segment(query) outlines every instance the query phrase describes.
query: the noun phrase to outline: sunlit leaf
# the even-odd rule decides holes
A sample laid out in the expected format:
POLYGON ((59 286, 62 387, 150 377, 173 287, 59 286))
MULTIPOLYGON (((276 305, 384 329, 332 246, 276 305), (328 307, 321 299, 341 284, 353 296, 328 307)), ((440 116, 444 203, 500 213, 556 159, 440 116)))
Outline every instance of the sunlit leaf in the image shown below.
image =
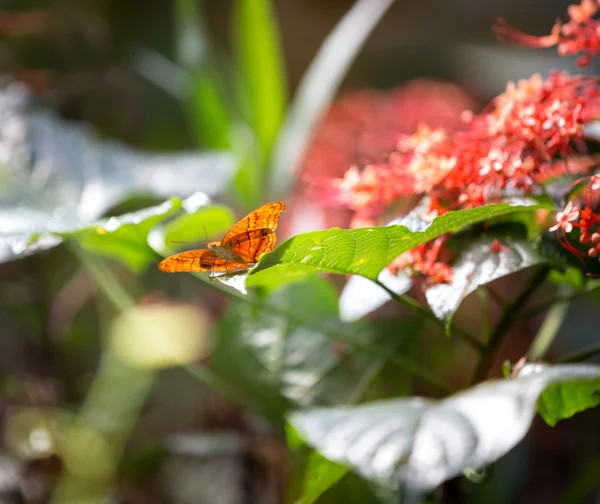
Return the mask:
MULTIPOLYGON (((341 319, 348 322, 358 320, 379 308, 391 299, 391 294, 378 284, 355 274, 349 280, 344 287, 339 300, 341 319)), ((393 220, 387 226, 398 225, 406 226, 410 232, 424 231, 432 224, 432 220, 426 220, 422 217, 427 211, 429 204, 429 198, 423 198, 420 203, 407 214, 393 220)), ((395 276, 385 267, 379 274, 377 279, 379 283, 399 296, 405 293, 412 287, 412 279, 401 271, 395 276)))
POLYGON ((93 253, 105 256, 125 264, 134 272, 140 272, 150 263, 157 259, 156 252, 149 246, 147 238, 149 233, 159 222, 181 210, 181 201, 174 199, 162 204, 135 212, 101 220, 89 227, 65 233, 61 233, 57 236, 77 241, 85 249, 93 253))
POLYGON ((448 213, 435 219, 425 231, 411 233, 407 227, 398 225, 348 230, 334 229, 306 233, 295 236, 277 247, 274 251, 263 256, 254 270, 248 276, 246 286, 277 285, 290 281, 296 281, 319 272, 327 272, 341 274, 357 274, 376 281, 380 272, 402 253, 444 234, 455 232, 475 223, 502 216, 536 210, 538 206, 514 206, 508 203, 503 203, 448 213))
MULTIPOLYGON (((231 157, 223 153, 203 154, 198 153, 150 154, 138 152, 119 144, 95 140, 87 128, 63 121, 50 113, 29 111, 25 91, 14 83, 0 92, 0 112, 4 126, 0 134, 0 145, 3 157, 0 166, 0 261, 5 261, 56 245, 62 240, 54 234, 68 234, 94 226, 107 227, 99 218, 108 210, 128 197, 135 195, 149 195, 159 198, 181 195, 187 196, 201 190, 205 198, 223 190, 228 186, 234 171, 234 164, 231 157)), ((164 212, 165 207, 157 207, 145 213, 122 218, 120 223, 138 224, 140 216, 146 218, 164 212)))
POLYGON ((529 267, 542 263, 543 259, 530 242, 505 238, 499 239, 500 248, 495 250, 492 243, 495 239, 491 237, 485 237, 476 240, 468 245, 461 251, 458 259, 452 267, 452 282, 445 284, 438 284, 431 287, 426 291, 426 299, 432 311, 437 317, 445 322, 447 331, 449 331, 452 317, 464 299, 479 287, 502 277, 529 267))
MULTIPOLYGON (((234 223, 234 214, 230 208, 220 205, 208 205, 192 213, 186 213, 175 219, 166 226, 164 232, 164 239, 167 244, 172 241, 179 242, 188 242, 192 245, 195 243, 203 243, 211 239, 220 240, 225 233, 234 223)), ((174 248, 180 248, 177 244, 174 248)), ((188 245, 188 248, 194 248, 188 245)))
POLYGON ((538 401, 538 411, 542 417, 549 425, 554 426, 559 421, 571 417, 577 413, 596 406, 600 403, 600 379, 589 381, 585 380, 571 381, 552 385, 542 393, 538 401))
POLYGON ((406 496, 415 497, 433 489, 444 481, 460 474, 466 469, 480 469, 498 459, 515 446, 526 435, 536 411, 536 404, 541 393, 551 385, 576 380, 585 382, 596 381, 600 378, 600 367, 584 365, 527 365, 517 378, 487 382, 440 401, 418 398, 400 399, 370 403, 354 407, 318 408, 297 411, 289 416, 290 423, 307 442, 324 456, 338 463, 351 466, 365 477, 395 487, 400 483, 406 496))

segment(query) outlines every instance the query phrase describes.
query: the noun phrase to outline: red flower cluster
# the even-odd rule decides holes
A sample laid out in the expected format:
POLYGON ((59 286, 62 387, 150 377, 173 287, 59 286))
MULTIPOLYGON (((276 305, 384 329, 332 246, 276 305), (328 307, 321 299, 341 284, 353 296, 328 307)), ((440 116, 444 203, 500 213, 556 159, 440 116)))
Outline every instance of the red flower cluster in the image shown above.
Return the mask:
POLYGON ((582 54, 577 61, 578 67, 584 67, 589 65, 593 56, 600 52, 600 20, 592 18, 597 12, 599 3, 592 0, 582 0, 580 4, 571 5, 568 9, 569 22, 563 23, 557 21, 553 27, 550 35, 538 37, 524 33, 508 25, 502 18, 493 29, 501 41, 511 41, 525 46, 543 48, 557 46, 558 52, 561 56, 582 54))
POLYGON ((600 194, 600 175, 594 175, 577 180, 573 185, 583 182, 587 184, 581 196, 568 202, 564 209, 556 214, 555 218, 556 222, 549 230, 556 231, 558 239, 565 248, 580 258, 586 255, 594 259, 600 255, 600 216, 596 212, 600 194), (568 239, 567 234, 572 232, 575 227, 579 229, 579 242, 589 247, 585 253, 575 248, 568 239))
POLYGON ((300 165, 301 183, 297 185, 290 207, 291 218, 287 219, 281 233, 289 236, 315 228, 306 227, 318 222, 317 227, 348 226, 350 221, 350 212, 338 205, 321 206, 322 201, 334 202, 330 182, 333 177, 342 177, 349 167, 354 167, 359 171, 388 157, 395 149, 399 139, 404 134, 413 133, 421 123, 453 130, 461 124, 460 115, 463 110, 473 108, 475 103, 466 92, 455 85, 418 78, 390 91, 359 90, 346 92, 331 107, 324 116, 300 165))
MULTIPOLYGON (((492 101, 488 110, 477 115, 465 114, 464 128, 451 134, 442 129, 421 128, 413 135, 400 137, 394 152, 386 160, 359 168, 353 165, 342 178, 334 181, 331 201, 348 206, 355 212, 354 224, 375 223, 385 209, 403 197, 429 196, 429 205, 426 215, 430 218, 452 210, 469 208, 504 200, 509 195, 528 195, 551 176, 556 176, 560 167, 568 171, 568 163, 557 164, 556 158, 562 158, 585 151, 583 140, 584 126, 593 121, 600 111, 600 94, 596 80, 557 72, 544 81, 538 74, 517 84, 510 83, 504 93, 492 101)), ((452 277, 444 247, 447 236, 413 250, 399 257, 389 268, 394 272, 403 268, 426 275, 429 282, 448 282, 452 277)))

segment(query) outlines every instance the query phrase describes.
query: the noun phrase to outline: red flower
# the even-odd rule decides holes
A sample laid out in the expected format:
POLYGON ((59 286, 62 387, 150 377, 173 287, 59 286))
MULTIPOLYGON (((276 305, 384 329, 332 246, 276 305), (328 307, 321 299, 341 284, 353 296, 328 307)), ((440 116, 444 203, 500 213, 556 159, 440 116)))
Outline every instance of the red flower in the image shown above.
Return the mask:
POLYGON ((557 45, 558 53, 563 56, 581 54, 576 63, 580 67, 589 66, 592 57, 600 52, 600 21, 592 18, 598 11, 598 5, 592 0, 582 0, 580 4, 571 5, 568 9, 569 21, 563 24, 558 20, 553 27, 550 35, 538 37, 526 34, 508 25, 504 20, 500 19, 494 29, 500 41, 511 41, 524 46, 545 48, 557 45))
MULTIPOLYGON (((463 129, 453 133, 440 129, 433 130, 422 126, 414 135, 402 135, 386 161, 370 164, 360 169, 355 165, 341 178, 334 181, 329 200, 330 204, 343 204, 354 212, 354 222, 376 222, 383 212, 402 199, 416 201, 427 194, 429 201, 425 214, 429 217, 443 214, 450 210, 469 208, 500 201, 506 198, 507 193, 528 195, 551 176, 564 175, 570 169, 567 162, 555 162, 556 157, 566 158, 583 149, 583 133, 585 124, 592 122, 598 113, 600 97, 596 80, 557 72, 544 81, 538 74, 528 80, 509 84, 506 91, 491 102, 487 110, 478 115, 469 114, 463 129)), ((445 240, 423 245, 402 256, 390 267, 393 271, 400 268, 427 275, 430 282, 449 281, 452 269, 439 266, 449 257, 441 254, 445 240)), ((572 206, 560 219, 561 243, 568 244, 565 235, 578 216, 572 206)), ((577 170, 588 174, 593 165, 581 163, 577 170)))

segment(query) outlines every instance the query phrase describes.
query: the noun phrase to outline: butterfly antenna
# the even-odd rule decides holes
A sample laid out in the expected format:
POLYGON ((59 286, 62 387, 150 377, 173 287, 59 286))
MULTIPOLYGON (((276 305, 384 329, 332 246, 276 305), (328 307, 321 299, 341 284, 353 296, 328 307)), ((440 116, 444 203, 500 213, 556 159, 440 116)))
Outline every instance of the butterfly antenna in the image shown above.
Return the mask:
POLYGON ((180 241, 178 241, 170 240, 170 243, 187 244, 193 244, 197 242, 180 241))
POLYGON ((206 228, 206 226, 204 226, 204 228, 206 240, 208 243, 208 236, 206 228))

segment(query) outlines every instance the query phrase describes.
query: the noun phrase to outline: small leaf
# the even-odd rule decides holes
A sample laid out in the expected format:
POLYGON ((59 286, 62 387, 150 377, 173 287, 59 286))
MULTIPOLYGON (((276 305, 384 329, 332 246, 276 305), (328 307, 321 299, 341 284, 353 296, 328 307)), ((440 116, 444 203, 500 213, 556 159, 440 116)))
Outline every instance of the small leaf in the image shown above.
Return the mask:
POLYGON ((600 403, 600 379, 591 381, 571 381, 552 385, 543 392, 538 401, 537 405, 538 411, 546 423, 551 426, 555 426, 558 421, 571 417, 577 413, 596 406, 600 403))
POLYGON ((297 281, 319 272, 327 272, 341 274, 357 274, 376 281, 380 272, 402 253, 444 234, 458 231, 469 225, 496 217, 536 210, 539 206, 514 206, 508 203, 504 203, 451 212, 437 218, 433 222, 425 231, 411 233, 407 227, 399 225, 349 230, 333 229, 300 234, 286 241, 270 253, 262 256, 256 268, 248 275, 247 286, 278 285, 291 281, 297 281))
POLYGON ((150 231, 161 221, 167 217, 174 214, 182 208, 180 200, 174 199, 159 205, 105 220, 102 220, 87 228, 72 232, 58 234, 64 238, 76 240, 83 248, 93 253, 105 256, 125 264, 133 271, 138 273, 148 266, 148 264, 156 260, 156 252, 149 246, 147 238, 150 231))
POLYGON ((439 401, 415 397, 376 402, 353 407, 320 408, 297 411, 289 416, 290 423, 307 442, 324 456, 335 462, 351 466, 366 478, 395 487, 400 482, 406 496, 415 498, 468 469, 478 470, 497 460, 515 446, 526 435, 536 411, 536 404, 543 391, 552 385, 573 381, 597 383, 600 378, 600 367, 585 365, 526 365, 517 378, 490 381, 439 401))
POLYGON ((496 251, 492 247, 493 237, 485 237, 476 240, 460 252, 459 258, 452 267, 453 278, 449 284, 438 284, 431 287, 426 291, 426 299, 433 313, 441 320, 445 322, 447 333, 450 329, 452 317, 464 299, 479 287, 502 277, 544 262, 541 257, 529 241, 514 241, 507 238, 500 239, 501 249, 496 251))
POLYGON ((167 244, 172 241, 199 243, 203 243, 209 239, 220 239, 224 234, 234 223, 234 215, 230 208, 220 205, 208 205, 192 213, 186 213, 175 219, 165 226, 164 235, 164 240, 167 244))

